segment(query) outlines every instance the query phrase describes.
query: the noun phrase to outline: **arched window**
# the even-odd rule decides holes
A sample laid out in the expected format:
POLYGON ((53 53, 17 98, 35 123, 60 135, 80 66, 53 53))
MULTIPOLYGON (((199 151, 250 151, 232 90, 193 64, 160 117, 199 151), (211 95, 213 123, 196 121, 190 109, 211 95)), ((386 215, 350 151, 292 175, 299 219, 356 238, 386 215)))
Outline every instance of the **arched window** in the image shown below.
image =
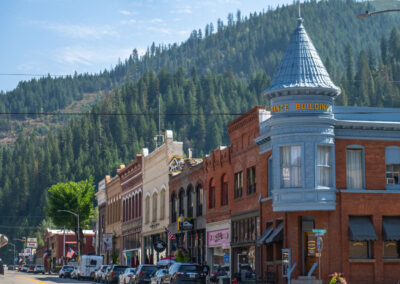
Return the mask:
POLYGON ((160 220, 163 220, 165 216, 165 189, 162 189, 160 196, 160 220))
POLYGON ((176 195, 174 191, 171 196, 171 223, 172 223, 176 222, 177 218, 176 205, 176 195))
POLYGON ((208 206, 211 210, 211 208, 215 208, 215 180, 213 179, 210 180, 209 189, 209 206, 208 206))
POLYGON ((221 179, 221 206, 229 205, 228 204, 228 179, 226 174, 224 174, 221 179))
POLYGON ((400 147, 398 146, 390 146, 385 149, 386 174, 386 185, 387 189, 400 189, 400 147))
POLYGON ((126 220, 125 217, 126 219, 126 211, 125 213, 126 207, 126 201, 124 198, 123 203, 123 222, 127 221, 126 220))
POLYGON ((150 221, 150 196, 146 196, 145 203, 145 222, 147 225, 150 221))
POLYGON ((159 194, 155 193, 153 195, 152 215, 152 220, 154 223, 157 219, 157 215, 158 205, 157 203, 158 195, 159 194))
POLYGON ((193 186, 190 184, 187 189, 187 217, 193 217, 194 202, 193 193, 193 186))
POLYGON ((136 201, 138 198, 138 196, 136 195, 134 195, 132 201, 132 218, 135 219, 137 217, 136 212, 136 201))
POLYGON ((201 184, 198 184, 196 188, 196 215, 198 216, 202 216, 203 206, 203 189, 201 184))
POLYGON ((179 216, 184 216, 184 197, 185 193, 183 188, 181 188, 179 194, 179 216))

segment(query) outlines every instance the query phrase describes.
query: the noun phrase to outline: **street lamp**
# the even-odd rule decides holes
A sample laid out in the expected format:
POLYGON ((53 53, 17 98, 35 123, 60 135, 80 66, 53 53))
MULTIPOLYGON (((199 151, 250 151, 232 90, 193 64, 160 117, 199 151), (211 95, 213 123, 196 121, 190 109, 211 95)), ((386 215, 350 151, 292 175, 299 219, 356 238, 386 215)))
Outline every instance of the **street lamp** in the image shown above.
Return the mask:
POLYGON ((79 220, 79 214, 68 210, 57 210, 57 212, 66 212, 76 216, 77 218, 77 230, 78 234, 77 232, 78 241, 77 239, 78 247, 78 253, 79 257, 81 256, 80 249, 80 232, 79 227, 80 229, 79 220))
POLYGON ((400 12, 400 9, 386 9, 388 10, 383 10, 372 12, 367 11, 364 13, 358 15, 357 17, 360 18, 366 18, 376 14, 391 12, 400 12))

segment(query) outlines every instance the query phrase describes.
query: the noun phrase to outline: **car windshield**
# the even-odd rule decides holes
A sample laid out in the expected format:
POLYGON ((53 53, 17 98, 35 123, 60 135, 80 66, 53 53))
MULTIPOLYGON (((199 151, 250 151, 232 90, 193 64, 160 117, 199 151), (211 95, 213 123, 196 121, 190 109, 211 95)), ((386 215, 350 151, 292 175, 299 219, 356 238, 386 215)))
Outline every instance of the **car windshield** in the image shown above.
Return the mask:
POLYGON ((114 269, 114 271, 122 272, 125 271, 126 267, 127 266, 115 266, 114 269))
POLYGON ((63 270, 72 270, 75 268, 71 266, 65 266, 64 265, 63 270))
POLYGON ((157 267, 155 266, 143 266, 141 270, 141 271, 148 272, 153 272, 157 270, 157 267))
POLYGON ((178 271, 183 272, 198 272, 200 271, 200 267, 196 265, 181 265, 179 269, 178 270, 178 271))

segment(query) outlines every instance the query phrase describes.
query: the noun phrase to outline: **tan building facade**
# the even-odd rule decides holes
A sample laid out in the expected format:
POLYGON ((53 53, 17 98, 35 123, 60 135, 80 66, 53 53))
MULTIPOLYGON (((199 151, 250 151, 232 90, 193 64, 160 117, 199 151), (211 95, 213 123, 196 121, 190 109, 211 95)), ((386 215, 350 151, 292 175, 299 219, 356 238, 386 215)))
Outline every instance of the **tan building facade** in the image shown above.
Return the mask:
POLYGON ((173 131, 167 130, 164 136, 164 144, 157 148, 151 153, 145 156, 146 150, 144 151, 143 164, 143 217, 142 234, 143 238, 142 247, 142 263, 155 263, 166 255, 166 250, 158 254, 154 249, 154 242, 160 240, 167 243, 167 237, 165 229, 169 224, 169 177, 170 173, 169 162, 173 156, 183 156, 183 142, 173 141, 173 131))

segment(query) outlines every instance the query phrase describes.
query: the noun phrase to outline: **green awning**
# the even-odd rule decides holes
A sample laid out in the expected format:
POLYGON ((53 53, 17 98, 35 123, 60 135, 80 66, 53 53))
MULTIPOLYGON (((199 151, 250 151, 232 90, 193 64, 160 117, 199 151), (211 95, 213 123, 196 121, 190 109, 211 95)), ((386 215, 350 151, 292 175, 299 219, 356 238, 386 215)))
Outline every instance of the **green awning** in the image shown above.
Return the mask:
POLYGON ((273 225, 269 226, 263 234, 257 241, 256 243, 259 245, 261 245, 265 243, 265 241, 270 235, 273 231, 273 226, 271 226, 273 225))
POLYGON ((370 217, 366 216, 352 216, 350 217, 349 218, 349 237, 350 241, 372 241, 377 240, 377 236, 370 217))
POLYGON ((383 220, 383 239, 386 241, 400 241, 400 216, 396 217, 384 217, 383 220))
POLYGON ((283 240, 283 223, 281 223, 266 240, 265 243, 266 244, 272 243, 279 242, 283 240))

